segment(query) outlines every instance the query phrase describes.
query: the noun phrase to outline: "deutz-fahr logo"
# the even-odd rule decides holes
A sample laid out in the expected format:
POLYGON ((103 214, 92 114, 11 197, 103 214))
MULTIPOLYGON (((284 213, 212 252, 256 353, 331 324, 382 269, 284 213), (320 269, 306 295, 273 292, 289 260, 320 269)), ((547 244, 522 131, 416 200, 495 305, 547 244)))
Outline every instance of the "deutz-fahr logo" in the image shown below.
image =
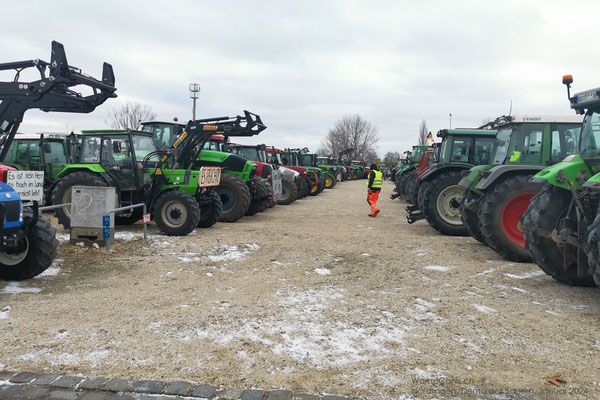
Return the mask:
POLYGON ((218 128, 218 126, 210 125, 205 125, 203 128, 203 130, 207 131, 210 130, 217 130, 218 128))

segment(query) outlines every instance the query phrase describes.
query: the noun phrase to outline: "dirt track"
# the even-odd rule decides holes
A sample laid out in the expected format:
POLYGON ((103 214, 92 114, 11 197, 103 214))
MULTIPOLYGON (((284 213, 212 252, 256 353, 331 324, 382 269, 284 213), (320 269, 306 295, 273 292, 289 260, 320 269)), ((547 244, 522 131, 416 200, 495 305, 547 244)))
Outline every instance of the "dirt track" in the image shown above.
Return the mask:
POLYGON ((600 294, 597 289, 566 287, 543 275, 535 265, 508 263, 472 238, 442 237, 424 221, 408 226, 402 202, 389 200, 392 184, 386 181, 380 201, 381 216, 369 219, 364 181, 343 182, 320 195, 275 208, 233 224, 219 223, 214 227, 183 238, 162 237, 152 228, 150 241, 136 240, 142 225, 121 229, 111 255, 103 249, 85 248, 61 242, 57 264, 43 276, 20 284, 0 282, 0 368, 101 376, 183 380, 230 387, 284 388, 300 391, 377 398, 400 398, 404 394, 418 398, 445 397, 450 393, 465 399, 472 390, 481 390, 479 398, 494 389, 501 398, 516 398, 510 390, 525 389, 523 398, 565 398, 581 392, 589 398, 600 397, 600 294), (560 387, 551 386, 544 378, 559 372, 568 383, 560 387))

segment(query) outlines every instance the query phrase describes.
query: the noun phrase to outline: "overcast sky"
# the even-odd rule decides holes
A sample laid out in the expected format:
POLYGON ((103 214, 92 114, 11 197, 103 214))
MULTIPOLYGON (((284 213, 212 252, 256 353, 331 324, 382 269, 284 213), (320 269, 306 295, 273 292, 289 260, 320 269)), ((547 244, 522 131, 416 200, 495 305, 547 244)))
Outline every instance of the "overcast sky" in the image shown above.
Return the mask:
POLYGON ((187 121, 193 115, 188 86, 191 81, 202 85, 197 106, 197 118, 239 114, 244 108, 260 115, 269 128, 250 142, 317 149, 330 128, 344 115, 358 114, 373 123, 379 130, 378 152, 382 157, 386 151, 404 151, 416 142, 419 124, 424 119, 432 133, 448 126, 451 112, 453 127, 475 127, 485 119, 507 114, 512 100, 512 114, 571 114, 561 76, 573 73, 575 91, 600 86, 600 56, 596 43, 600 2, 596 1, 324 1, 164 1, 50 1, 2 0, 3 25, 0 35, 0 62, 39 58, 49 61, 51 39, 64 44, 69 63, 99 78, 103 61, 110 62, 115 70, 118 99, 110 99, 91 114, 64 114, 27 111, 20 132, 60 131, 105 128, 108 112, 130 100, 150 105, 160 119, 187 121))

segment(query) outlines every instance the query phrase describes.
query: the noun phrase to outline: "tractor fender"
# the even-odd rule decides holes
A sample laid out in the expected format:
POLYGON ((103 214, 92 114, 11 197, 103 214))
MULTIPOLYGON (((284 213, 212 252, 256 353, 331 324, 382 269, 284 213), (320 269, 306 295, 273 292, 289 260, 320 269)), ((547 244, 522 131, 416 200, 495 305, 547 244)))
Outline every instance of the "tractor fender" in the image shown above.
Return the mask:
POLYGON ((83 164, 81 165, 69 165, 69 167, 64 169, 57 176, 59 179, 52 184, 52 188, 63 178, 72 173, 77 172, 91 172, 100 176, 107 182, 108 186, 115 187, 118 194, 119 190, 117 183, 102 167, 93 165, 88 166, 83 164))
POLYGON ((486 174, 480 180, 474 188, 481 191, 486 190, 500 179, 504 178, 509 174, 515 174, 536 173, 546 168, 545 166, 533 165, 499 165, 486 172, 486 174))
POLYGON ((177 190, 181 190, 177 187, 175 186, 171 186, 163 189, 155 193, 149 200, 150 200, 147 204, 147 212, 151 213, 154 208, 154 205, 157 199, 163 194, 170 191, 177 190))
POLYGON ((464 163, 453 163, 449 164, 440 164, 425 171, 418 179, 420 182, 429 181, 433 179, 441 173, 444 173, 454 171, 468 170, 474 166, 472 164, 464 163))

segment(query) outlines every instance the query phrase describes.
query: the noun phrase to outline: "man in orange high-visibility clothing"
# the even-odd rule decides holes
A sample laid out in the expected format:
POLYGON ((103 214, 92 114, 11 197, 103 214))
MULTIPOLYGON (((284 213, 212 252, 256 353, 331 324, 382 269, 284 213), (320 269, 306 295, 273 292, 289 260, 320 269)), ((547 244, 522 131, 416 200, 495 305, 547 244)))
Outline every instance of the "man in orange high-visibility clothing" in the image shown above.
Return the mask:
POLYGON ((375 217, 380 213, 380 211, 376 204, 382 187, 383 174, 379 170, 376 164, 371 164, 370 167, 371 172, 370 172, 367 180, 367 184, 368 192, 367 201, 371 207, 371 212, 368 216, 375 217))

